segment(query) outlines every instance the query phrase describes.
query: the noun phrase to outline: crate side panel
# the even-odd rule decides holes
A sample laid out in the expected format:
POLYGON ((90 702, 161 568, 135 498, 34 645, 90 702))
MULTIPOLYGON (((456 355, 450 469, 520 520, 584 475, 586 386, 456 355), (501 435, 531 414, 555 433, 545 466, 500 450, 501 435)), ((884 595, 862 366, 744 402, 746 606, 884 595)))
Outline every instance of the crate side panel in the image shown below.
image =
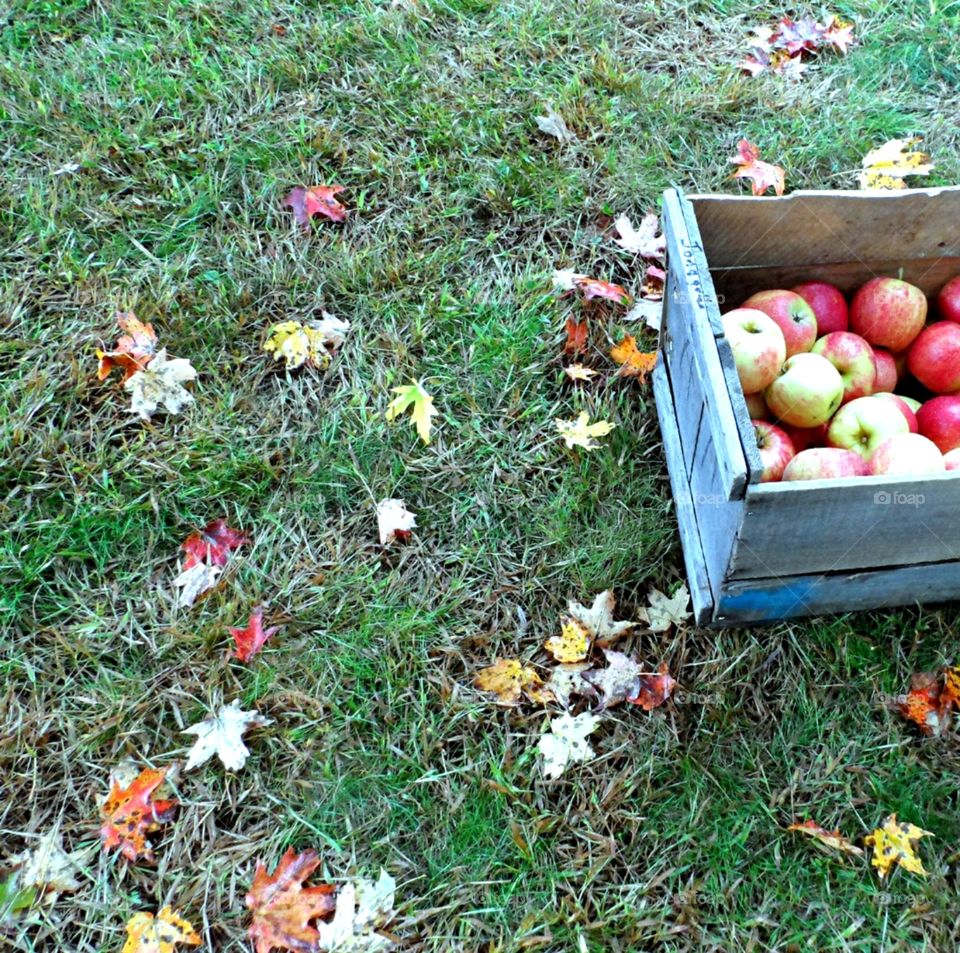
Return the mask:
POLYGON ((960 559, 960 476, 950 474, 930 477, 872 478, 765 484, 749 488, 730 567, 730 579, 749 579, 956 561, 960 559))

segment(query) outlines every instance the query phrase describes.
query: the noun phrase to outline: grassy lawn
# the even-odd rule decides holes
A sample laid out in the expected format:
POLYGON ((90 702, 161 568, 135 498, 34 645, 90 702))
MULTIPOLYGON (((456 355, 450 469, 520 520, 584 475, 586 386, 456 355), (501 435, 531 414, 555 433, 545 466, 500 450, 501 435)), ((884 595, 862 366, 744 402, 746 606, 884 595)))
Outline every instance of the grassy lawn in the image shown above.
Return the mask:
MULTIPOLYGON (((286 847, 317 847, 332 878, 387 868, 398 878, 402 948, 427 951, 952 950, 960 949, 960 757, 955 741, 920 741, 876 698, 901 691, 911 673, 959 659, 955 607, 871 613, 756 630, 638 635, 626 643, 651 662, 663 659, 695 700, 647 713, 616 710, 596 736, 598 760, 545 783, 534 751, 544 712, 499 710, 469 686, 475 672, 501 654, 534 658, 568 600, 615 588, 621 618, 631 618, 651 587, 673 591, 683 571, 651 392, 609 374, 573 389, 561 373, 562 326, 570 305, 549 293, 551 270, 564 266, 636 287, 635 263, 605 236, 611 214, 654 210, 664 187, 732 192, 727 160, 742 135, 787 169, 789 188, 852 188, 862 154, 890 138, 922 134, 937 164, 930 185, 960 182, 960 4, 943 0, 856 0, 831 9, 856 23, 861 42, 846 58, 826 57, 800 85, 734 68, 753 24, 793 11, 731 0, 422 0, 409 6, 364 0, 315 3, 17 0, 4 14, 0 68, 2 288, 0 759, 0 862, 58 823, 70 847, 97 841, 97 806, 116 763, 171 765, 191 743, 179 731, 235 697, 273 719, 239 775, 210 764, 179 783, 184 808, 158 841, 156 868, 94 852, 87 885, 8 938, 23 950, 119 951, 130 914, 173 902, 219 951, 246 950, 244 898, 257 856, 274 863, 286 847), (94 348, 113 339, 118 308, 153 322, 172 353, 197 367, 196 404, 179 416, 137 421, 117 383, 97 381, 94 348), (780 829, 806 815, 855 837, 893 812, 935 833, 922 847, 929 880, 899 873, 889 883, 780 829), (221 515, 253 536, 218 589, 191 610, 176 609, 171 587, 180 542, 221 515), (284 375, 259 348, 272 322, 318 316, 322 308, 353 325, 330 371, 284 375), (302 237, 279 202, 293 184, 342 183, 351 219, 302 237), (440 409, 434 442, 424 448, 409 425, 384 423, 390 387, 422 377, 440 409), (260 600, 284 630, 249 667, 225 661, 227 633, 260 600), (591 455, 565 451, 552 422, 583 410, 618 427, 591 455), (420 524, 411 544, 383 551, 376 538, 375 502, 401 496, 420 524), (566 145, 539 134, 533 120, 553 105, 578 137, 566 145)), ((637 333, 612 316, 598 336, 637 333)))

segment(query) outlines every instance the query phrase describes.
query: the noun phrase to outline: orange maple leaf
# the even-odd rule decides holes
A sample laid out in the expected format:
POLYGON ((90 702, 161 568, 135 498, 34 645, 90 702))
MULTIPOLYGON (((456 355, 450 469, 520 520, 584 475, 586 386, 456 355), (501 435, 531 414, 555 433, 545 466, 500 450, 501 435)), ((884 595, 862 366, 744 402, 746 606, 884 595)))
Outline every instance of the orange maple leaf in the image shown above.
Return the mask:
POLYGON ((740 166, 731 174, 731 178, 751 180, 753 193, 756 197, 762 195, 772 186, 777 196, 783 195, 785 187, 785 172, 783 168, 761 160, 759 148, 745 139, 741 139, 738 145, 738 156, 731 158, 731 162, 740 166))
POLYGON ((579 276, 574 279, 575 284, 582 292, 585 300, 590 300, 598 298, 605 299, 624 306, 632 301, 631 295, 621 286, 617 284, 583 276, 579 276))
POLYGON ((348 210, 334 197, 345 188, 339 185, 320 185, 312 187, 296 186, 286 197, 283 204, 292 209, 295 221, 305 230, 309 230, 311 219, 317 215, 321 215, 335 222, 342 222, 346 220, 348 210))
POLYGON ((662 663, 659 668, 658 673, 640 673, 640 688, 638 694, 634 697, 625 699, 630 703, 638 705, 646 711, 650 711, 666 702, 671 695, 677 683, 670 675, 666 663, 662 663))
POLYGON ((273 626, 267 629, 263 629, 263 618, 264 610, 263 606, 257 606, 251 611, 246 628, 229 627, 229 631, 237 645, 233 656, 242 662, 248 662, 259 653, 266 641, 279 630, 279 626, 273 626))
POLYGON ((311 921, 325 918, 335 911, 335 886, 328 884, 306 887, 302 884, 320 863, 317 852, 311 848, 298 855, 289 847, 272 874, 268 875, 264 863, 258 860, 252 886, 246 897, 246 905, 252 912, 252 920, 247 933, 255 943, 256 953, 270 953, 275 948, 301 953, 311 953, 316 950, 320 934, 311 921))
POLYGON ((801 823, 793 823, 787 827, 787 831, 795 831, 810 836, 826 846, 857 857, 863 857, 863 850, 856 846, 840 833, 839 829, 831 831, 826 829, 812 820, 807 820, 801 823))
POLYGON ((123 332, 112 351, 96 350, 95 354, 99 360, 98 375, 99 381, 105 379, 115 367, 123 371, 125 381, 146 367, 154 357, 157 343, 157 338, 152 324, 141 322, 132 312, 118 312, 116 319, 118 325, 123 332))
POLYGON ((610 352, 611 359, 621 366, 620 374, 629 377, 636 377, 639 383, 645 383, 647 376, 654 368, 657 358, 657 352, 641 352, 633 335, 626 335, 620 343, 612 348, 610 352))
POLYGON ((588 326, 586 321, 578 322, 575 318, 571 317, 567 319, 565 326, 566 338, 564 346, 564 354, 571 356, 584 352, 587 345, 588 326))
POLYGON ((165 779, 166 769, 144 769, 128 787, 122 787, 115 779, 112 783, 110 793, 100 810, 103 823, 100 829, 101 840, 105 849, 119 847, 124 857, 133 862, 140 857, 149 862, 153 860, 152 848, 145 835, 158 829, 170 821, 178 804, 176 800, 153 800, 153 794, 165 779))
POLYGON ((948 726, 951 706, 960 708, 960 668, 945 668, 942 673, 934 672, 914 673, 911 677, 910 690, 896 707, 902 717, 916 725, 924 735, 940 736, 948 726))

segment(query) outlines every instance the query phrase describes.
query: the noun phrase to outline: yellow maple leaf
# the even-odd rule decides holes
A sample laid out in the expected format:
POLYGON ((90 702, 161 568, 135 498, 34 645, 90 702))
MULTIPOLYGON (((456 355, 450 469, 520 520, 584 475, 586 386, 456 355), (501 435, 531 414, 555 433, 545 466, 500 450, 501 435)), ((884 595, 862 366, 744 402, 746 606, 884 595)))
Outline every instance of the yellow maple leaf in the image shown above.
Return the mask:
POLYGON ((597 371, 578 363, 576 363, 563 368, 564 372, 570 380, 577 381, 587 381, 591 378, 597 375, 597 371))
POLYGON ((919 857, 915 854, 915 846, 922 836, 933 836, 932 833, 907 822, 898 822, 895 813, 888 816, 882 825, 864 838, 864 843, 873 848, 871 863, 877 869, 880 880, 897 864, 908 871, 926 877, 926 872, 919 857))
POLYGON ((867 153, 862 162, 862 170, 859 176, 859 185, 863 189, 897 190, 906 188, 904 177, 914 175, 927 175, 935 167, 927 153, 909 150, 922 141, 921 137, 914 137, 904 140, 894 139, 867 153))
POLYGON ((576 420, 570 421, 555 419, 556 429, 563 438, 568 448, 579 446, 586 450, 592 450, 600 445, 593 438, 607 435, 615 428, 615 424, 605 421, 598 421, 592 424, 589 423, 589 415, 585 412, 581 412, 576 420))
POLYGON ((433 404, 433 400, 419 380, 410 384, 393 388, 391 392, 397 395, 389 404, 386 411, 386 420, 392 421, 410 408, 411 423, 416 427, 418 434, 423 442, 428 445, 430 441, 430 434, 432 423, 431 418, 438 413, 433 404))
POLYGON ((543 703, 553 699, 552 693, 543 688, 542 679, 532 667, 525 666, 517 659, 498 659, 493 665, 485 668, 478 672, 473 685, 480 690, 495 693, 498 697, 498 704, 509 706, 516 706, 520 704, 521 698, 525 692, 534 703, 543 703))
POLYGON ((267 339, 263 345, 263 350, 273 354, 276 360, 285 360, 287 370, 299 368, 305 363, 322 369, 329 366, 332 352, 343 343, 345 333, 350 327, 349 322, 340 320, 324 312, 322 320, 302 322, 290 320, 273 325, 269 330, 267 339))
POLYGON ((581 661, 587 656, 592 639, 588 630, 582 623, 568 615, 561 620, 561 634, 547 639, 544 646, 557 662, 564 663, 572 663, 581 661))
POLYGON ((164 906, 156 916, 148 912, 140 912, 133 915, 126 925, 127 939, 121 953, 173 953, 176 944, 181 943, 193 946, 200 946, 201 940, 192 925, 169 906, 164 906))
POLYGON ((641 352, 633 335, 626 335, 620 343, 612 348, 610 352, 611 359, 621 367, 621 375, 626 376, 637 377, 640 384, 644 383, 648 374, 653 370, 657 359, 657 352, 641 352))

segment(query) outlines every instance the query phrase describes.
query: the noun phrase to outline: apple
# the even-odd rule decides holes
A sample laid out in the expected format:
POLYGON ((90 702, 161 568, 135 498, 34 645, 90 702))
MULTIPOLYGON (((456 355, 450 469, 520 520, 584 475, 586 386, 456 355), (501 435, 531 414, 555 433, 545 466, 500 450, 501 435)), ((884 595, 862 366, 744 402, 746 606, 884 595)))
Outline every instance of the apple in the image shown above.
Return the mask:
POLYGON ((844 386, 843 403, 873 393, 876 375, 876 367, 873 349, 865 339, 856 334, 841 331, 832 333, 820 338, 815 344, 811 352, 825 357, 840 373, 844 386))
POLYGON ((840 406, 843 395, 843 382, 839 372, 827 359, 818 354, 800 353, 787 359, 776 378, 764 392, 767 405, 778 420, 796 427, 815 427, 828 421, 840 406))
POLYGON ((811 306, 817 320, 818 337, 837 331, 847 331, 849 327, 849 309, 843 293, 836 287, 826 282, 810 281, 798 285, 790 290, 799 295, 811 306))
POLYGON ((819 447, 807 449, 797 454, 784 469, 783 481, 793 481, 855 477, 869 475, 867 464, 859 454, 844 449, 819 447))
POLYGON ((902 433, 887 438, 879 444, 869 459, 871 475, 905 475, 944 472, 946 467, 942 453, 933 442, 920 434, 902 433))
POLYGON ((920 434, 933 441, 943 454, 960 447, 960 395, 946 395, 934 398, 924 403, 916 413, 920 434))
POLYGON ((817 337, 817 321, 813 308, 799 295, 789 290, 768 290, 752 295, 741 307, 762 311, 775 321, 783 333, 786 346, 786 358, 795 354, 810 351, 817 337))
POLYGON ((795 454, 795 449, 788 435, 779 427, 771 423, 761 420, 752 420, 758 450, 763 467, 760 482, 776 482, 781 480, 785 468, 795 454))
POLYGON ((927 301, 923 292, 915 286, 898 279, 887 277, 877 277, 863 285, 855 294, 850 309, 850 329, 865 338, 870 344, 887 348, 893 351, 901 351, 909 347, 925 325, 927 310, 927 301))
POLYGON ((937 300, 938 310, 941 317, 946 320, 960 323, 960 274, 946 283, 939 293, 937 300))
POLYGON ((762 391, 754 394, 745 395, 745 399, 748 413, 751 419, 756 420, 769 420, 769 412, 762 391))
POLYGON ((825 447, 828 424, 824 423, 816 427, 802 428, 785 425, 783 428, 792 441, 796 452, 800 452, 811 447, 825 447))
POLYGON ((878 397, 868 396, 856 399, 840 408, 831 422, 828 430, 827 441, 829 446, 854 451, 867 461, 882 441, 896 434, 909 432, 908 422, 900 409, 891 402, 878 397))
MULTIPOLYGON (((919 433, 919 426, 915 411, 909 404, 907 399, 889 392, 881 392, 872 396, 891 401, 901 412, 907 421, 910 433, 919 433)), ((918 404, 919 407, 919 402, 913 402, 918 404)))
POLYGON ((901 394, 902 395, 896 395, 908 405, 915 415, 922 405, 922 402, 914 398, 906 396, 901 394))
POLYGON ((751 309, 738 308, 722 316, 724 332, 732 350, 739 379, 745 396, 762 391, 776 378, 786 356, 786 347, 783 334, 778 325, 763 312, 751 309))
POLYGON ((960 448, 958 448, 947 452, 943 457, 947 471, 960 470, 960 448))
POLYGON ((896 360, 891 352, 880 348, 874 348, 873 352, 875 368, 875 379, 873 393, 893 392, 899 380, 899 372, 896 360))
POLYGON ((929 390, 938 394, 949 394, 960 391, 960 324, 949 321, 941 321, 924 328, 908 352, 907 365, 910 373, 929 390))

